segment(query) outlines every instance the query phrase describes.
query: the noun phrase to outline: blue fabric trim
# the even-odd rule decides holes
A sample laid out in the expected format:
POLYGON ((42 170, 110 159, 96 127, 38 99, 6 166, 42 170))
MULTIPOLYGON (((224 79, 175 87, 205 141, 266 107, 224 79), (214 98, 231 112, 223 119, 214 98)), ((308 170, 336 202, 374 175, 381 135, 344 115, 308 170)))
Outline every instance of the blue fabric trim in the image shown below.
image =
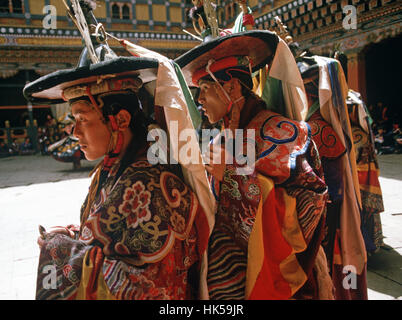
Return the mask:
POLYGON ((215 179, 216 178, 212 177, 211 182, 212 191, 216 201, 219 201, 219 198, 216 192, 215 187, 215 179))
MULTIPOLYGON (((302 121, 300 121, 301 124, 305 124, 307 127, 308 134, 307 136, 307 140, 305 144, 302 149, 298 151, 293 153, 289 155, 290 163, 290 174, 289 178, 279 185, 283 185, 287 183, 292 176, 293 172, 296 168, 296 163, 297 157, 306 153, 310 145, 312 137, 311 134, 311 129, 310 125, 306 122, 302 121)), ((262 153, 258 158, 259 159, 267 155, 274 150, 277 146, 278 145, 275 145, 270 148, 262 153)))
POLYGON ((301 150, 290 155, 290 167, 291 171, 295 169, 296 167, 296 160, 299 155, 305 154, 310 144, 311 140, 311 128, 309 124, 303 121, 300 122, 306 124, 308 132, 307 140, 305 144, 301 150))
POLYGON ((261 153, 258 157, 258 159, 259 159, 266 156, 271 153, 271 152, 277 148, 277 145, 285 144, 291 142, 293 142, 297 137, 299 133, 296 125, 289 121, 284 120, 279 122, 276 127, 280 128, 283 123, 287 123, 291 125, 294 128, 295 132, 293 136, 289 138, 285 139, 276 139, 272 137, 265 135, 264 134, 264 128, 268 121, 275 117, 279 117, 281 115, 275 115, 266 119, 263 124, 260 130, 260 134, 263 140, 267 140, 275 144, 275 145, 272 146, 267 150, 261 153))
POLYGON ((328 69, 329 73, 332 92, 332 101, 334 106, 339 110, 339 107, 344 104, 343 103, 342 94, 339 81, 337 66, 336 61, 330 61, 328 64, 328 69))

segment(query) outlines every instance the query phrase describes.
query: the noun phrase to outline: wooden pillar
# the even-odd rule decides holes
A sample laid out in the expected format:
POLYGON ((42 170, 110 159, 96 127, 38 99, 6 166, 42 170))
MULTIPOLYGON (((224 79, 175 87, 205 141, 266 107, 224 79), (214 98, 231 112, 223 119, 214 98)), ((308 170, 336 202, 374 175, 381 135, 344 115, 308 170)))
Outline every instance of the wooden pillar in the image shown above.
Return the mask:
POLYGON ((365 63, 365 59, 364 55, 360 52, 353 51, 353 52, 346 53, 348 59, 347 66, 347 80, 349 88, 358 92, 362 95, 362 99, 363 98, 365 102, 367 98, 366 89, 366 80, 365 63))

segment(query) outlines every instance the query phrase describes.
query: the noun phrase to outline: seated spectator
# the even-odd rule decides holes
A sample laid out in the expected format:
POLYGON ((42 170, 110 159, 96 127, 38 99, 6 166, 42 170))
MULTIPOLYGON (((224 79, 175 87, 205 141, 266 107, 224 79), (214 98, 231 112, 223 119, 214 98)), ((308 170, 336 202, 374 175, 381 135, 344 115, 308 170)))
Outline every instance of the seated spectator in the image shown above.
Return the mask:
POLYGON ((400 133, 394 137, 395 141, 395 153, 401 154, 402 152, 402 134, 400 133))
POLYGON ((392 132, 394 135, 399 134, 401 134, 402 132, 399 126, 399 123, 396 121, 394 121, 393 125, 392 132))
POLYGON ((40 146, 40 151, 42 155, 46 155, 47 153, 45 141, 47 140, 47 135, 46 137, 45 129, 43 129, 39 127, 38 130, 37 136, 38 142, 39 148, 40 146))
POLYGON ((46 134, 47 138, 49 139, 51 144, 58 141, 59 140, 59 136, 57 135, 58 131, 57 124, 56 118, 55 120, 49 113, 45 122, 46 134))
POLYGON ((34 149, 33 148, 32 144, 30 140, 30 138, 26 138, 24 142, 21 144, 20 149, 20 155, 31 155, 35 153, 34 149))
POLYGON ((395 147, 394 153, 398 153, 398 154, 402 153, 402 131, 399 125, 398 121, 394 121, 392 132, 392 136, 394 143, 394 149, 395 147))
POLYGON ((20 148, 18 143, 16 139, 13 139, 13 140, 10 146, 9 147, 9 151, 11 155, 17 155, 19 154, 19 150, 20 148))
POLYGON ((387 154, 394 153, 395 149, 394 143, 394 135, 392 131, 386 131, 383 125, 378 127, 378 132, 375 137, 375 145, 376 153, 380 155, 383 154, 387 154))
POLYGON ((375 136, 375 144, 376 150, 378 150, 384 142, 384 131, 383 127, 378 127, 377 130, 377 132, 375 136))
POLYGON ((5 157, 10 156, 9 148, 7 144, 2 140, 0 140, 0 158, 1 158, 5 157))
POLYGON ((50 155, 49 147, 51 146, 50 140, 48 139, 47 138, 44 142, 44 151, 45 151, 44 155, 50 155))

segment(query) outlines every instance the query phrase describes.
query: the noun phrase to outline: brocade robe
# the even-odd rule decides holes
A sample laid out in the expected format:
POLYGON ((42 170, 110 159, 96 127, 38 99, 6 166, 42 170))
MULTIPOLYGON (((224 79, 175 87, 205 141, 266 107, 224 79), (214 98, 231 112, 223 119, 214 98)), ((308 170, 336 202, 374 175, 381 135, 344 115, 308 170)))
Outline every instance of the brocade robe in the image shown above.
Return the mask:
MULTIPOLYGON (((312 140, 309 127, 306 123, 290 120, 276 113, 265 110, 264 101, 249 96, 241 113, 241 122, 239 127, 243 129, 254 129, 256 141, 251 141, 245 136, 244 144, 251 143, 255 146, 256 159, 255 166, 250 174, 238 174, 239 164, 227 164, 222 182, 218 183, 212 178, 213 189, 219 203, 214 228, 208 244, 208 288, 211 299, 295 299, 320 298, 318 279, 329 279, 324 252, 320 246, 325 220, 325 209, 327 198, 327 187, 321 177, 321 167, 316 148, 312 140), (321 266, 316 265, 317 259, 321 262, 321 266)), ((329 292, 327 298, 331 298, 329 292)))
POLYGON ((86 219, 82 216, 81 227, 69 228, 77 232, 75 239, 59 234, 48 234, 41 250, 38 272, 36 299, 194 299, 197 293, 192 288, 189 273, 191 268, 196 272, 200 256, 205 249, 208 235, 208 226, 203 212, 195 195, 179 177, 173 173, 167 165, 151 165, 146 161, 137 161, 124 170, 120 177, 116 178, 119 163, 114 164, 107 178, 95 200, 86 219), (52 285, 49 270, 54 270, 56 275, 56 283, 52 285))
POLYGON ((355 150, 357 167, 362 203, 361 227, 367 251, 371 253, 378 251, 380 247, 384 245, 383 240, 382 227, 380 213, 384 211, 384 207, 383 203, 382 194, 379 178, 379 168, 373 145, 368 134, 363 129, 352 122, 352 127, 353 141, 355 150))

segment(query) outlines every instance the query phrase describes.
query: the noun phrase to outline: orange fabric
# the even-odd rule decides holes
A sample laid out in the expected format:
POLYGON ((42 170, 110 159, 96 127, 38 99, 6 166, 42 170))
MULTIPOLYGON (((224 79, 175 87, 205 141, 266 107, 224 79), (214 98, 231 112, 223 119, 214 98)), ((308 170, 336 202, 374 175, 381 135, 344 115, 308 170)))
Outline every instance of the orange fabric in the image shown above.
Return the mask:
POLYGON ((104 256, 101 247, 94 247, 87 252, 83 261, 82 273, 80 285, 76 294, 71 298, 79 300, 114 300, 115 298, 110 292, 104 280, 103 275, 102 269, 104 256))
POLYGON ((263 241, 262 218, 262 208, 263 202, 265 202, 272 189, 274 186, 273 182, 269 179, 264 179, 260 178, 260 182, 262 195, 256 215, 255 222, 250 236, 248 250, 248 261, 253 261, 253 263, 249 263, 247 267, 246 285, 245 292, 245 298, 251 298, 250 293, 254 288, 254 293, 255 297, 262 296, 264 294, 256 291, 260 288, 255 288, 255 284, 260 272, 263 268, 264 260, 264 246, 263 241))
MULTIPOLYGON (((75 295, 73 295, 71 299, 82 300, 114 300, 116 299, 110 291, 105 282, 102 270, 104 260, 104 256, 101 247, 94 247, 88 251, 83 261, 82 274, 80 285, 75 295)), ((209 225, 206 217, 200 205, 195 218, 195 223, 197 231, 198 252, 201 257, 205 251, 208 243, 209 229, 209 225)))
POLYGON ((358 171, 358 174, 360 185, 370 185, 378 187, 380 186, 380 184, 378 180, 378 172, 376 171, 358 171))
POLYGON ((374 163, 370 163, 370 165, 359 165, 357 166, 358 170, 358 176, 360 187, 361 189, 378 194, 382 194, 381 189, 380 183, 378 178, 380 174, 379 175, 379 170, 376 168, 374 163))
MULTIPOLYGON (((103 256, 101 248, 97 247, 94 247, 94 248, 90 250, 90 255, 89 260, 93 263, 94 267, 94 269, 90 276, 87 288, 86 289, 86 294, 88 298, 92 299, 96 299, 96 290, 97 288, 96 281, 102 268, 103 260, 103 256)), ((85 264, 85 259, 84 262, 85 264)))
POLYGON ((266 192, 262 197, 263 205, 259 207, 253 233, 250 237, 249 246, 249 257, 248 261, 252 261, 253 266, 248 266, 246 285, 246 298, 251 299, 289 299, 306 281, 307 277, 298 263, 296 258, 295 253, 304 250, 306 246, 300 229, 295 228, 295 200, 287 195, 284 189, 280 188, 275 189, 271 180, 259 175, 262 190, 266 192))
POLYGON ((269 226, 269 230, 263 229, 264 261, 253 289, 248 299, 288 299, 291 295, 291 291, 290 287, 280 272, 279 264, 291 253, 291 248, 284 240, 280 233, 282 221, 284 213, 284 203, 277 205, 277 201, 281 199, 276 199, 275 189, 272 189, 263 205, 262 225, 265 227, 269 226), (266 254, 270 252, 269 256, 266 254))

